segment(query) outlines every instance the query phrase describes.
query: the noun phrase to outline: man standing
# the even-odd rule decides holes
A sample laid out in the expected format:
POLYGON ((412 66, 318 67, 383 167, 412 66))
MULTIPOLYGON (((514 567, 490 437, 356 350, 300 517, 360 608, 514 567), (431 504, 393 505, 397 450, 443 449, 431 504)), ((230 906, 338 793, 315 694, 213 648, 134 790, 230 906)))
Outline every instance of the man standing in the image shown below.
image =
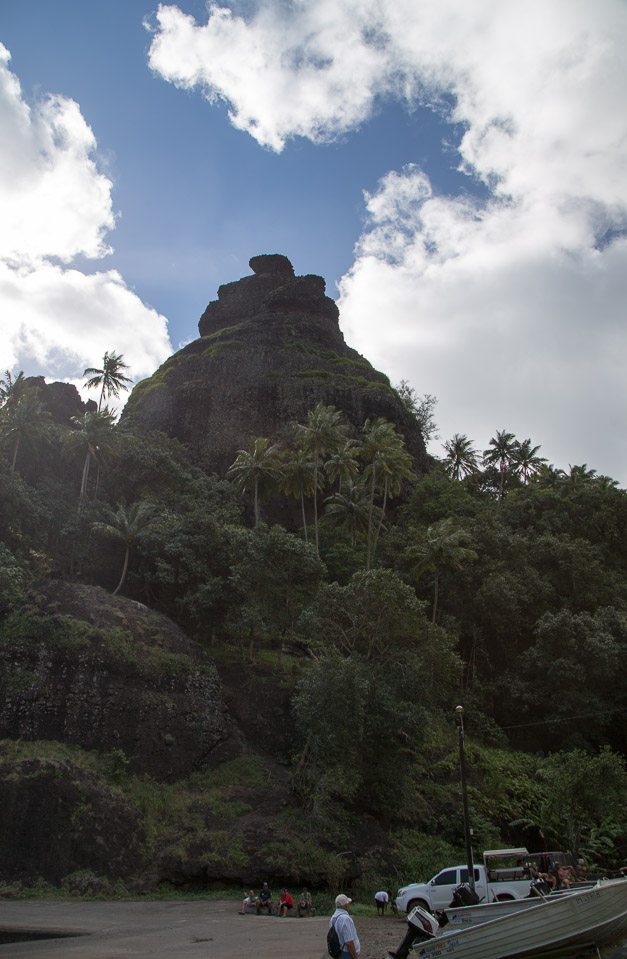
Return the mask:
POLYGON ((341 950, 340 959, 358 959, 360 951, 360 944, 355 927, 354 922, 349 913, 352 900, 344 894, 339 894, 335 901, 336 909, 330 921, 330 927, 334 926, 337 933, 341 950))

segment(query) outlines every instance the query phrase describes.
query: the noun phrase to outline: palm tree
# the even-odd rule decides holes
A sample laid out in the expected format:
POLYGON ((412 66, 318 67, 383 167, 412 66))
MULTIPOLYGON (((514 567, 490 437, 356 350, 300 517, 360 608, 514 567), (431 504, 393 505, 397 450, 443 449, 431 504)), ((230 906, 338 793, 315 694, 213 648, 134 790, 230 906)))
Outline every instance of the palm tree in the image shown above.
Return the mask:
POLYGON ((478 452, 473 449, 472 441, 464 434, 454 434, 452 438, 444 443, 446 454, 444 461, 446 472, 452 479, 458 481, 466 476, 478 471, 478 452))
POLYGON ((338 480, 338 492, 342 492, 342 482, 354 479, 359 470, 359 465, 357 460, 354 455, 357 451, 357 445, 354 439, 347 439, 343 445, 337 447, 331 454, 325 463, 324 467, 332 483, 338 480))
MULTIPOLYGON (((13 442, 11 473, 15 471, 18 453, 21 445, 33 445, 47 435, 48 428, 51 424, 51 414, 43 408, 34 391, 27 388, 22 391, 18 399, 15 392, 0 410, 0 437, 3 442, 13 442)), ((14 382, 19 383, 19 379, 14 382)))
POLYGON ((81 416, 72 417, 73 430, 65 437, 65 444, 68 449, 84 452, 83 468, 79 496, 78 511, 80 515, 86 493, 90 467, 92 459, 100 466, 115 448, 115 436, 113 432, 115 417, 106 406, 102 411, 87 412, 81 416))
POLYGON ((434 595, 432 617, 432 622, 435 622, 437 612, 440 572, 446 565, 458 569, 467 561, 477 559, 477 553, 468 547, 470 540, 470 534, 465 530, 456 526, 453 518, 449 517, 429 526, 424 537, 414 546, 408 550, 408 556, 419 560, 414 572, 417 579, 426 570, 432 570, 434 574, 434 595))
POLYGON ((486 465, 498 466, 500 476, 499 493, 499 501, 503 499, 505 478, 507 471, 513 464, 517 444, 514 434, 504 431, 496 431, 496 436, 490 439, 489 444, 492 448, 483 451, 483 460, 486 465))
POLYGON ((314 463, 313 458, 307 451, 300 448, 296 448, 289 451, 283 462, 282 471, 284 492, 300 499, 305 542, 308 542, 308 532, 305 511, 305 498, 313 495, 315 487, 314 463))
POLYGON ((85 385, 89 389, 101 386, 101 391, 98 406, 100 412, 105 393, 108 398, 112 395, 118 398, 121 390, 129 390, 127 385, 133 381, 121 372, 129 367, 123 361, 123 357, 114 353, 105 352, 102 369, 94 368, 88 368, 84 370, 83 376, 92 376, 85 385))
POLYGON ((313 497, 315 544, 317 551, 319 546, 318 537, 318 517, 317 494, 319 488, 319 474, 322 463, 322 458, 328 452, 336 449, 345 440, 346 428, 341 422, 341 414, 332 406, 326 406, 321 402, 316 405, 313 411, 309 411, 307 424, 294 424, 297 439, 301 447, 312 454, 314 465, 314 493, 313 497))
POLYGON ((523 478, 524 485, 528 485, 530 478, 538 473, 547 462, 546 458, 537 456, 540 446, 532 447, 530 437, 517 444, 512 458, 523 478))
POLYGON ((33 389, 26 381, 23 371, 20 371, 14 381, 11 373, 8 369, 5 373, 5 379, 0 380, 0 407, 4 409, 7 413, 13 412, 23 397, 29 393, 34 393, 33 389))
POLYGON ((362 430, 363 439, 359 449, 360 456, 367 464, 364 476, 370 480, 370 511, 367 534, 366 570, 370 570, 370 565, 376 548, 376 544, 382 525, 388 498, 399 492, 402 479, 414 477, 411 471, 411 459, 404 449, 404 438, 396 433, 394 425, 383 417, 377 417, 373 420, 367 419, 362 430), (382 505, 376 530, 372 528, 377 488, 382 492, 382 505))
POLYGON ((371 511, 370 502, 370 494, 366 485, 361 481, 356 482, 350 480, 345 484, 343 492, 336 492, 324 501, 328 504, 325 513, 336 525, 350 533, 351 545, 355 545, 356 536, 357 532, 366 532, 371 511))
POLYGON ((97 522, 92 525, 92 529, 97 534, 116 541, 126 546, 121 577, 113 595, 117 595, 123 584, 126 576, 131 547, 140 539, 154 520, 154 506, 146 501, 138 501, 127 508, 121 503, 115 513, 111 508, 107 510, 107 522, 97 522))
POLYGON ((259 506, 260 500, 272 490, 281 484, 281 462, 279 448, 275 445, 269 445, 269 439, 260 437, 252 437, 250 450, 239 450, 236 459, 227 472, 227 476, 233 477, 235 483, 241 492, 253 491, 254 513, 254 520, 256 526, 260 520, 259 506))

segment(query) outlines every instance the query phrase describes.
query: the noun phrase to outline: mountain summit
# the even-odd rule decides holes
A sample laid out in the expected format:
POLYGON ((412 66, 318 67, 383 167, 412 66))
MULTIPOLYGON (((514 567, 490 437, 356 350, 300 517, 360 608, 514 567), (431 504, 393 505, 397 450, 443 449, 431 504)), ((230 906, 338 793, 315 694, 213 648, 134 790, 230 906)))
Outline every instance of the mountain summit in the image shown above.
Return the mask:
POLYGON ((319 402, 336 407, 357 431, 369 417, 383 416, 392 422, 403 436, 417 472, 423 472, 427 464, 424 442, 416 419, 409 413, 386 377, 346 343, 339 326, 339 312, 335 301, 325 295, 325 279, 315 275, 295 276, 290 259, 280 254, 264 254, 248 261, 253 274, 219 287, 217 300, 210 302, 199 321, 200 337, 171 356, 153 376, 136 385, 121 418, 134 430, 159 430, 178 439, 189 448, 192 460, 204 470, 224 475, 240 448, 248 447, 251 436, 266 436, 274 442, 286 438, 292 421, 306 421, 307 413, 319 402))

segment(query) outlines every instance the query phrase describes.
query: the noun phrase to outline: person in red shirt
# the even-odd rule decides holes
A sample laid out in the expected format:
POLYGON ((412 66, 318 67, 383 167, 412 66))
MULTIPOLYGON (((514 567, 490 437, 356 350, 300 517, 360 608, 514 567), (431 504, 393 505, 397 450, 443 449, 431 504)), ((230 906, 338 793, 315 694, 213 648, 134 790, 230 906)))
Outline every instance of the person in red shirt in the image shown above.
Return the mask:
POLYGON ((288 915, 288 911, 294 907, 293 897, 291 896, 284 887, 281 891, 278 907, 278 916, 284 918, 288 915))

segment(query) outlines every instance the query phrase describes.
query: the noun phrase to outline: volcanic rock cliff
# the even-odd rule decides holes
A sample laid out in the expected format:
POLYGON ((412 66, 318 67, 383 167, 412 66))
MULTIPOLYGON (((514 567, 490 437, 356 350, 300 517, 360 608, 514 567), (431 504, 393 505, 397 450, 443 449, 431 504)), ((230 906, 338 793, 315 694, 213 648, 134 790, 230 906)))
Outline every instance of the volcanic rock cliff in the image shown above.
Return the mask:
POLYGON ((186 444, 192 460, 206 471, 223 475, 234 460, 238 450, 249 445, 251 436, 264 436, 276 441, 286 437, 291 421, 306 422, 307 413, 319 402, 337 407, 357 431, 369 417, 383 416, 392 421, 403 435, 417 471, 423 472, 427 464, 424 442, 418 424, 391 387, 388 378, 346 344, 338 323, 339 313, 335 302, 325 295, 325 281, 317 275, 297 276, 286 256, 277 254, 254 256, 249 262, 254 274, 219 287, 217 300, 209 303, 199 322, 200 337, 169 358, 153 376, 139 383, 131 394, 121 420, 134 430, 160 430, 186 444))

